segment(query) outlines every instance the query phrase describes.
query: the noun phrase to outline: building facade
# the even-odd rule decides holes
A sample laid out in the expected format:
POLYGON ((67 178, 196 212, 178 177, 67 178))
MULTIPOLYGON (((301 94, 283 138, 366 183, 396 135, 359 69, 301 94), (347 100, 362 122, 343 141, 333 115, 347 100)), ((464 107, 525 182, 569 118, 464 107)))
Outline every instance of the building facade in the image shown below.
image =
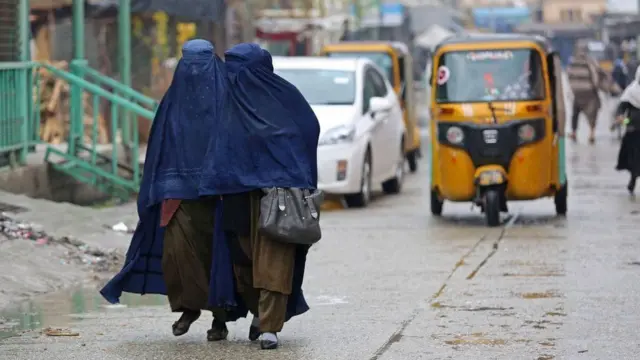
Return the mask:
POLYGON ((572 23, 593 24, 597 18, 605 13, 607 8, 607 0, 545 0, 542 3, 543 22, 554 24, 559 23, 572 23))

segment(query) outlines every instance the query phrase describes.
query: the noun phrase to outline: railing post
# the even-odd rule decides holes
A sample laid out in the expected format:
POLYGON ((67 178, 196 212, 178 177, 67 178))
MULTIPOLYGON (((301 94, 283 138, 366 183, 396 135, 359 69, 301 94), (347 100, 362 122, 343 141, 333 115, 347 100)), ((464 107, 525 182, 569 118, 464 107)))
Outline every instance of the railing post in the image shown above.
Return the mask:
MULTIPOLYGON (((131 86, 131 0, 119 0, 118 17, 118 34, 119 40, 118 44, 119 64, 120 80, 126 86, 131 86)), ((131 157, 131 148, 138 145, 132 143, 133 140, 130 132, 138 130, 132 128, 131 113, 123 108, 121 111, 121 128, 122 142, 127 158, 131 157)), ((123 94, 118 94, 129 100, 130 98, 123 94)), ((130 162, 135 166, 135 160, 130 162)))
MULTIPOLYGON (((15 90, 18 92, 18 110, 23 118, 21 126, 22 144, 22 148, 20 152, 19 163, 26 164, 29 147, 32 139, 30 131, 31 125, 30 102, 32 102, 32 86, 28 82, 31 78, 30 74, 31 68, 24 68, 18 71, 16 80, 18 83, 18 89, 15 90)), ((30 61, 30 23, 29 19, 30 11, 30 7, 29 0, 20 0, 18 12, 19 36, 19 59, 22 63, 30 61)))
MULTIPOLYGON (((71 89, 71 104, 69 144, 68 152, 75 155, 78 149, 77 145, 82 142, 84 129, 83 128, 84 109, 82 95, 82 88, 76 84, 72 84, 71 89)), ((85 54, 84 50, 85 46, 84 28, 85 16, 84 0, 73 0, 73 41, 74 57, 72 63, 84 60, 85 54)), ((71 66, 71 72, 78 77, 83 77, 83 72, 81 66, 71 66)))

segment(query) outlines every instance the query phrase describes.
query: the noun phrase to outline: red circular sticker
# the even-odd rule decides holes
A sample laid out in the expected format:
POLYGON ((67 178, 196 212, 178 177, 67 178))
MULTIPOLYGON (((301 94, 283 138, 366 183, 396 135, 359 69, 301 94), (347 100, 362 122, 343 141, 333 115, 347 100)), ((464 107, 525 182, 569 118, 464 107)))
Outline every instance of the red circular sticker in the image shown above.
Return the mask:
POLYGON ((442 85, 446 83, 450 77, 450 73, 449 69, 445 66, 440 66, 438 69, 437 85, 442 85))

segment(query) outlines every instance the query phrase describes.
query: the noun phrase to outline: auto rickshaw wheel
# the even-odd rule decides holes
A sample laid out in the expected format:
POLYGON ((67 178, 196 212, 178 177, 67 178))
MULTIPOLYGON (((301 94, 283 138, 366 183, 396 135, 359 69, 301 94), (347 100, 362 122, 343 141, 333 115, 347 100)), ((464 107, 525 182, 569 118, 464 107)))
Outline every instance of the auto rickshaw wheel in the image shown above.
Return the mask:
POLYGON ((418 165, 418 154, 417 150, 413 150, 407 154, 407 160, 409 167, 409 169, 411 173, 415 173, 417 171, 418 165))
POLYGON ((566 215, 567 211, 568 189, 568 181, 565 181, 561 188, 557 191, 554 197, 554 201, 557 215, 562 215, 560 216, 566 215))
POLYGON ((485 214, 485 218, 487 226, 491 227, 495 227, 500 225, 500 218, 501 198, 500 193, 498 189, 487 189, 484 193, 484 200, 483 209, 485 214))
POLYGON ((431 213, 435 216, 440 216, 442 213, 444 201, 440 200, 440 199, 436 190, 431 190, 431 194, 430 203, 431 213))

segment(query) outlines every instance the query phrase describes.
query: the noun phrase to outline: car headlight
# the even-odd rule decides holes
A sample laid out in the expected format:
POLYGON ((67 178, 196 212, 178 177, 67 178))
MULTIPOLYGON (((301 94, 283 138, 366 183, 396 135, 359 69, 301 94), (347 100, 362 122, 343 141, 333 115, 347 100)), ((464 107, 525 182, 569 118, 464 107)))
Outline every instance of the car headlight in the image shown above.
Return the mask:
POLYGON ((319 145, 329 145, 341 143, 346 143, 354 141, 356 131, 354 126, 342 125, 331 129, 325 133, 319 141, 319 145))
POLYGON ((530 124, 524 124, 518 128, 518 137, 521 142, 524 143, 530 142, 534 140, 536 136, 536 131, 534 127, 530 124))
POLYGON ((464 134, 463 130, 459 127, 455 126, 452 126, 447 129, 446 134, 446 138, 448 142, 454 145, 461 145, 464 140, 464 134))

